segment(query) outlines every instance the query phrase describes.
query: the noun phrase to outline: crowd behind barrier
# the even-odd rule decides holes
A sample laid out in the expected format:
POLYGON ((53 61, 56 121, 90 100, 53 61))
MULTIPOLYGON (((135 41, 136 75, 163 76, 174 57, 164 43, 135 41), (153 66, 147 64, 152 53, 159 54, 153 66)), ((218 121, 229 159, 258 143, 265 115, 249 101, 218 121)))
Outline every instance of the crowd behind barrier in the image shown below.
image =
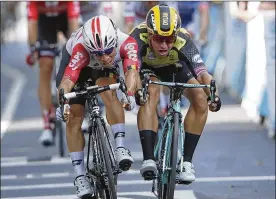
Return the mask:
MULTIPOLYGON (((249 117, 255 122, 260 122, 260 117, 266 118, 265 123, 270 137, 275 136, 275 1, 274 4, 274 9, 260 10, 260 2, 249 2, 245 3, 214 1, 209 3, 209 21, 207 39, 207 43, 200 47, 200 52, 209 72, 213 74, 219 84, 220 90, 225 90, 241 104, 241 107, 245 109, 249 117)), ((26 29, 27 25, 23 27, 22 22, 18 23, 24 16, 22 8, 23 2, 15 4, 8 4, 8 2, 1 2, 1 33, 10 28, 4 25, 11 22, 26 29), (11 18, 7 16, 16 16, 11 18), (12 13, 17 11, 17 14, 12 13), (9 9, 7 13, 7 6, 9 9)), ((130 2, 112 2, 112 4, 107 5, 103 12, 108 12, 116 21, 120 29, 125 31, 125 18, 128 13, 127 10, 123 10, 130 2)), ((197 10, 194 15, 195 25, 195 33, 199 34, 199 13, 197 10)), ((85 16, 83 16, 83 20, 87 19, 87 11, 85 16)), ((5 34, 4 32, 2 40, 5 42, 5 34)), ((12 41, 11 35, 9 32, 9 39, 12 41)), ((177 6, 177 2, 173 5, 177 6)), ((18 27, 13 28, 18 30, 18 27)))
POLYGON ((260 10, 260 2, 251 2, 245 3, 245 8, 240 7, 237 2, 211 3, 210 1, 209 6, 210 20, 208 38, 208 42, 202 50, 202 55, 209 72, 214 74, 214 76, 220 80, 220 86, 241 102, 241 106, 246 110, 248 116, 255 122, 261 123, 261 118, 265 118, 264 123, 268 131, 269 137, 275 137, 275 2, 272 2, 270 9, 260 10), (246 15, 246 19, 242 18, 246 15))

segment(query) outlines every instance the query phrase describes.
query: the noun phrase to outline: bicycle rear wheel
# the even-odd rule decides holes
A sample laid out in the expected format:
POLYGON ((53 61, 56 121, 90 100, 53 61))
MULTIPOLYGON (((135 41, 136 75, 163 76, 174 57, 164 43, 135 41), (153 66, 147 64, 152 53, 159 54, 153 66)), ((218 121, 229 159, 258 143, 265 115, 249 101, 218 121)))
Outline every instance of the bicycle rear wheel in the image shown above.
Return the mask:
POLYGON ((105 190, 105 194, 104 194, 106 199, 117 199, 116 186, 115 180, 116 181, 117 180, 116 176, 114 176, 111 162, 111 155, 109 150, 108 149, 109 142, 108 141, 106 135, 108 132, 105 131, 106 128, 103 127, 103 124, 100 118, 97 118, 96 121, 98 131, 98 135, 100 139, 100 147, 103 154, 102 159, 103 167, 104 171, 103 172, 104 176, 104 181, 107 186, 107 188, 103 190, 105 190))

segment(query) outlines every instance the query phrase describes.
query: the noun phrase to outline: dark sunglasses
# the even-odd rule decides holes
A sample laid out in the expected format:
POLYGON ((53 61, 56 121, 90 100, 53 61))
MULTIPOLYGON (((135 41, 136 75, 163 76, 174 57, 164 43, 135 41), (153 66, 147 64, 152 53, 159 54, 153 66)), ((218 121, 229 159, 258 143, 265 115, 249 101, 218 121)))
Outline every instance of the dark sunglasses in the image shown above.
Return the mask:
POLYGON ((162 36, 154 34, 155 35, 151 35, 153 36, 153 40, 159 43, 165 42, 166 43, 171 43, 175 42, 176 38, 177 37, 173 35, 169 36, 162 36))
POLYGON ((104 51, 92 51, 91 53, 96 56, 110 55, 113 51, 114 49, 114 47, 111 47, 111 48, 103 50, 104 51))

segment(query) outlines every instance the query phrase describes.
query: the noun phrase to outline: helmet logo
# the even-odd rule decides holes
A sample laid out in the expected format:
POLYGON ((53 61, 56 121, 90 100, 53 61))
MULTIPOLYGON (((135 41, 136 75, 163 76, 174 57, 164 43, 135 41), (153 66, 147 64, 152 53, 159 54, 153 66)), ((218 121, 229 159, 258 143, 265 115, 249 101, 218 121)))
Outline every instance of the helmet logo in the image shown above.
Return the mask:
POLYGON ((175 18, 174 31, 177 31, 178 21, 178 16, 175 12, 175 18))
POLYGON ((156 27, 154 15, 152 12, 151 17, 152 21, 153 29, 156 30, 156 27))
POLYGON ((168 25, 169 20, 168 22, 168 20, 169 16, 168 18, 168 13, 166 12, 162 14, 162 24, 164 25, 168 25))

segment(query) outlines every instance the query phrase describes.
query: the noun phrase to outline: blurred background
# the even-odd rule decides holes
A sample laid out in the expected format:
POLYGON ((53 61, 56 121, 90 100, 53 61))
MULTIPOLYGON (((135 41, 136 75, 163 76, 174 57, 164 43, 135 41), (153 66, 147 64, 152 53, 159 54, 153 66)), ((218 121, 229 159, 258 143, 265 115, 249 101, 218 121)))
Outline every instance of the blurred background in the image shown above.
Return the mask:
MULTIPOLYGON (((242 1, 234 2, 213 1, 207 2, 178 2, 164 2, 176 8, 179 12, 182 19, 182 26, 188 30, 192 36, 209 71, 217 81, 222 100, 222 109, 217 113, 210 113, 207 124, 195 156, 194 162, 199 180, 191 185, 184 188, 178 187, 179 195, 187 194, 187 198, 195 199, 231 198, 270 199, 275 198, 275 2, 246 2, 242 1), (229 180, 221 180, 219 176, 230 177, 229 180), (237 181, 237 176, 243 176, 237 181)), ((42 121, 37 93, 39 73, 39 67, 29 68, 25 60, 29 53, 27 23, 28 23, 26 2, 1 2, 1 194, 3 198, 15 198, 20 196, 13 190, 20 190, 21 196, 37 198, 48 195, 50 189, 53 196, 48 198, 63 198, 58 195, 74 194, 73 187, 66 182, 72 182, 70 162, 67 155, 64 159, 58 157, 58 147, 43 148, 37 141, 42 128, 42 121), (49 184, 55 183, 56 186, 44 185, 33 187, 43 180, 49 184)), ((127 33, 145 19, 147 11, 158 2, 97 2, 80 2, 81 16, 79 20, 80 25, 93 16, 99 14, 108 15, 122 31, 127 33)), ((138 171, 140 167, 142 154, 136 124, 136 114, 127 112, 126 123, 130 133, 127 137, 130 148, 133 152, 137 165, 134 165, 133 171, 123 175, 122 180, 126 183, 137 182, 137 194, 133 189, 122 186, 119 190, 121 198, 150 198, 149 185, 144 184, 138 171)))

